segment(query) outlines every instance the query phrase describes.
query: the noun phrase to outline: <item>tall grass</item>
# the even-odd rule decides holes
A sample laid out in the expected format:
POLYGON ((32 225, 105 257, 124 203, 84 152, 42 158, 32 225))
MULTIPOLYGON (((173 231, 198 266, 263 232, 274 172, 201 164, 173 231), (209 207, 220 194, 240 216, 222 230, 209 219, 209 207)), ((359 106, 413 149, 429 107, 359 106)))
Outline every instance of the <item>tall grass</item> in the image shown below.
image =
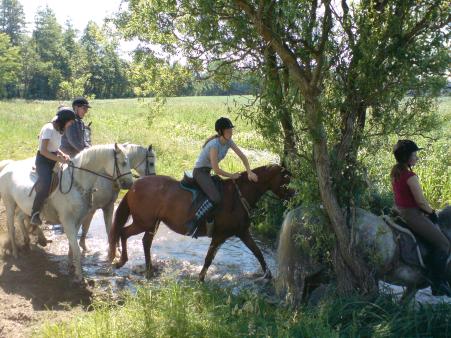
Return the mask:
POLYGON ((401 304, 390 296, 381 296, 371 301, 356 297, 346 299, 333 297, 317 306, 304 306, 296 309, 268 303, 260 296, 250 293, 243 293, 237 296, 233 295, 230 290, 213 285, 170 281, 161 284, 142 288, 134 295, 124 293, 119 301, 98 301, 94 303, 93 310, 69 322, 56 324, 48 323, 36 334, 41 337, 235 337, 444 337, 451 336, 450 305, 423 306, 417 307, 413 304, 401 304))

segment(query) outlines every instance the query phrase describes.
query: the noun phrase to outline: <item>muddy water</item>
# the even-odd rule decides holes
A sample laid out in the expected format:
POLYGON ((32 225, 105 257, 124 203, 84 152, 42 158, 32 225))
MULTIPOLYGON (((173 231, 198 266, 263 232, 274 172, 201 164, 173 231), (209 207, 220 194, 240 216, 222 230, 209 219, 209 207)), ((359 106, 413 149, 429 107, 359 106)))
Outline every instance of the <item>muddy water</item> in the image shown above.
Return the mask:
MULTIPOLYGON (((134 236, 128 239, 128 246, 129 260, 125 266, 119 269, 112 269, 107 261, 108 243, 102 214, 99 210, 95 215, 86 241, 89 251, 84 254, 82 264, 85 277, 99 288, 106 290, 118 290, 127 289, 133 291, 139 285, 149 282, 144 276, 144 257, 141 239, 142 235, 134 236)), ((203 265, 205 256, 210 243, 210 238, 194 239, 174 233, 161 223, 153 242, 151 251, 154 275, 150 282, 157 281, 162 278, 186 278, 196 280, 203 265)), ((230 238, 221 247, 208 271, 206 280, 214 281, 231 288, 236 293, 243 289, 252 289, 264 294, 269 298, 277 302, 272 286, 262 279, 262 271, 258 262, 254 256, 238 238, 230 238)), ((53 254, 51 259, 56 260, 62 273, 68 273, 67 262, 68 243, 61 226, 50 226, 46 231, 46 236, 52 241, 45 250, 53 254)), ((434 304, 444 302, 451 303, 451 298, 443 296, 439 297, 432 296, 430 288, 418 291, 415 298, 420 303, 434 304)), ((277 271, 274 251, 263 243, 256 241, 262 251, 266 261, 275 276, 277 271)), ((402 287, 381 282, 379 285, 383 292, 391 293, 398 297, 404 292, 402 287)))
MULTIPOLYGON (((134 289, 136 285, 147 282, 143 275, 144 265, 144 257, 141 234, 128 239, 128 252, 129 260, 124 267, 112 270, 107 262, 107 253, 108 247, 102 212, 98 210, 93 218, 86 242, 89 251, 83 255, 82 265, 85 277, 102 288, 115 289, 134 289)), ((153 265, 156 279, 168 277, 175 278, 189 278, 196 279, 202 267, 211 239, 207 238, 193 239, 187 236, 178 235, 170 230, 162 223, 153 241, 151 252, 153 265)), ((235 288, 237 292, 244 287, 260 287, 266 284, 261 278, 262 270, 257 260, 246 246, 238 238, 230 238, 219 249, 211 266, 208 271, 206 280, 214 280, 235 288)), ((67 273, 67 257, 68 243, 61 226, 49 226, 45 232, 48 239, 52 241, 46 249, 53 254, 53 259, 57 261, 63 273, 67 273)), ((276 274, 276 267, 274 251, 262 243, 257 241, 266 261, 272 272, 276 274)))

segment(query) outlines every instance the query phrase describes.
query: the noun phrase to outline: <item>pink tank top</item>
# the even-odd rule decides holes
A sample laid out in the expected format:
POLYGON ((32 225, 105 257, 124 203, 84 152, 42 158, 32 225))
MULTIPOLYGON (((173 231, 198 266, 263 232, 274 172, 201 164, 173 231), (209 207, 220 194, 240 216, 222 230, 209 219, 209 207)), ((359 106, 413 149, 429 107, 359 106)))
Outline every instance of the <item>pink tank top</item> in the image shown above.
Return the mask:
POLYGON ((392 183, 392 187, 393 189, 395 202, 396 206, 403 208, 419 208, 410 189, 406 181, 411 177, 417 175, 413 171, 407 170, 402 171, 400 176, 397 180, 392 183))

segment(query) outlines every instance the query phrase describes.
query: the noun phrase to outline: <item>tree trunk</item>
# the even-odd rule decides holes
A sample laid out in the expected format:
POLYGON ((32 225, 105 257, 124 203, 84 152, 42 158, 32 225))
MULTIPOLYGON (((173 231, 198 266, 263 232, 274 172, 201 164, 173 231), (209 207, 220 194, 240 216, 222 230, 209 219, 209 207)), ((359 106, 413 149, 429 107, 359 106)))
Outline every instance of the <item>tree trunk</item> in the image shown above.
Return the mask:
POLYGON ((332 186, 332 181, 326 135, 323 124, 320 117, 321 112, 319 103, 316 98, 311 97, 306 99, 306 110, 308 122, 308 126, 312 137, 313 145, 313 154, 318 180, 321 197, 331 225, 337 239, 337 253, 335 256, 335 267, 337 275, 339 290, 345 294, 357 289, 364 293, 371 293, 378 289, 375 280, 372 276, 365 263, 356 253, 351 243, 351 236, 343 214, 332 186))
POLYGON ((282 165, 287 166, 290 159, 293 159, 296 154, 296 142, 294 130, 291 113, 286 106, 286 96, 289 90, 289 84, 288 80, 289 74, 285 67, 280 71, 277 64, 276 57, 276 53, 271 46, 267 46, 264 53, 266 66, 268 70, 267 73, 267 77, 271 84, 270 88, 274 89, 273 90, 268 99, 272 101, 274 107, 278 107, 279 111, 278 113, 282 127, 284 143, 283 144, 283 152, 282 165))

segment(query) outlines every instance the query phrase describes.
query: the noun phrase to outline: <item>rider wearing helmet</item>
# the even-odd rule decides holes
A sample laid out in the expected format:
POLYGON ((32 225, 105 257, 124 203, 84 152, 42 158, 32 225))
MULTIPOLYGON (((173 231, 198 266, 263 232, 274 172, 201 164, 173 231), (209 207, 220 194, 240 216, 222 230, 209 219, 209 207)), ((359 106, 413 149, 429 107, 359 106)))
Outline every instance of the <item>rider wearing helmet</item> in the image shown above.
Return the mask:
POLYGON ((70 156, 73 157, 83 150, 83 149, 91 147, 91 139, 87 136, 91 133, 88 132, 89 127, 84 124, 83 119, 87 113, 89 108, 91 108, 86 98, 82 97, 76 97, 72 103, 72 107, 74 111, 76 116, 75 121, 66 131, 63 136, 61 142, 61 150, 66 153, 70 156))
POLYGON ((412 140, 399 140, 395 146, 393 152, 397 162, 393 167, 391 173, 392 186, 394 194, 395 203, 400 213, 412 231, 432 246, 433 252, 430 258, 428 275, 431 280, 432 291, 436 294, 445 294, 451 297, 451 289, 445 278, 447 262, 450 252, 450 242, 437 225, 438 219, 436 212, 429 204, 424 195, 417 175, 410 169, 418 162, 417 151, 422 150, 412 140))
POLYGON ((56 115, 51 122, 45 124, 42 128, 39 135, 39 150, 38 150, 35 163, 38 176, 38 180, 35 186, 36 194, 32 208, 30 224, 35 226, 42 224, 39 214, 46 199, 49 193, 53 168, 56 162, 67 163, 70 158, 67 154, 60 150, 61 138, 65 131, 75 120, 75 113, 71 108, 62 106, 58 110, 56 115))
POLYGON ((225 171, 219 167, 219 163, 226 155, 230 147, 242 161, 246 169, 249 181, 255 182, 259 181, 257 175, 251 171, 247 157, 243 153, 233 141, 232 138, 234 126, 229 118, 221 117, 215 123, 216 134, 206 140, 203 146, 202 150, 195 163, 195 167, 193 171, 193 177, 194 179, 208 198, 199 208, 195 214, 195 218, 188 223, 188 234, 195 235, 197 227, 201 222, 213 208, 219 205, 221 201, 221 196, 214 184, 210 173, 213 168, 215 174, 233 179, 239 179, 240 173, 230 173, 225 171))

